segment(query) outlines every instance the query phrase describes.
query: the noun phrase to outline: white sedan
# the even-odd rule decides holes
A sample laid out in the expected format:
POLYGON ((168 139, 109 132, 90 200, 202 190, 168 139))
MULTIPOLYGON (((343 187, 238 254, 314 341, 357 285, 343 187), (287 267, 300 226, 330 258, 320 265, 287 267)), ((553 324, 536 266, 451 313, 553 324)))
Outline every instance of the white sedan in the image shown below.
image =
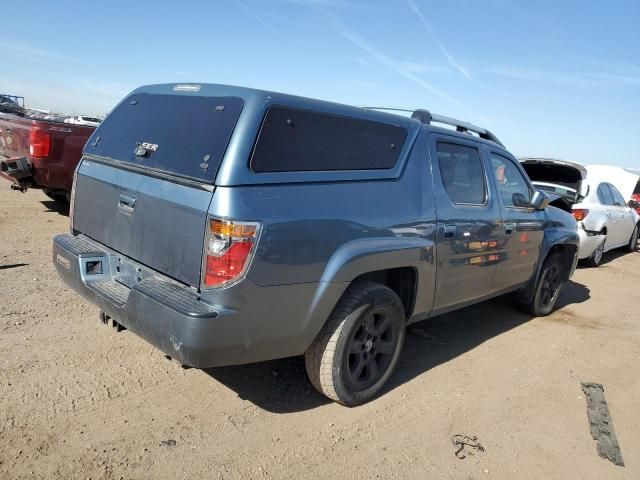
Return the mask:
POLYGON ((519 159, 536 188, 561 196, 572 206, 574 216, 578 224, 578 232, 580 237, 579 258, 588 266, 598 266, 601 262, 604 253, 613 249, 623 247, 630 252, 635 251, 638 240, 640 217, 635 210, 637 203, 631 200, 628 204, 625 198, 630 198, 638 179, 638 175, 619 167, 607 166, 585 166, 572 162, 554 159, 528 157, 519 159), (624 195, 620 193, 619 187, 625 191, 624 195))
POLYGON ((635 251, 637 246, 640 217, 634 209, 638 205, 633 201, 627 203, 622 195, 615 186, 605 181, 598 181, 596 177, 590 180, 588 175, 589 193, 581 202, 573 205, 573 214, 578 222, 580 239, 579 258, 583 260, 587 265, 595 267, 601 263, 603 254, 612 249, 623 247, 630 252, 635 251))
POLYGON ((99 118, 80 115, 75 116, 66 118, 63 123, 69 123, 77 125, 90 126, 98 127, 100 125, 101 121, 99 118))

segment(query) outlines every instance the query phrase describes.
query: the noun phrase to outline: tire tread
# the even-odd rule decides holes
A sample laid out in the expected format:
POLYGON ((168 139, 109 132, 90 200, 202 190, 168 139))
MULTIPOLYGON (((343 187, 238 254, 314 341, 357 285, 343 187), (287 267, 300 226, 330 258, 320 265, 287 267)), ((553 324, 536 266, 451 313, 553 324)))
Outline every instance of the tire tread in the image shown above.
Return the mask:
POLYGON ((372 281, 360 281, 351 285, 335 307, 317 338, 305 353, 305 365, 308 376, 313 386, 321 393, 333 400, 344 405, 351 405, 339 393, 339 389, 335 382, 334 375, 334 368, 338 342, 351 314, 363 304, 367 297, 374 299, 384 296, 392 301, 400 310, 404 311, 401 300, 394 291, 383 285, 372 281))

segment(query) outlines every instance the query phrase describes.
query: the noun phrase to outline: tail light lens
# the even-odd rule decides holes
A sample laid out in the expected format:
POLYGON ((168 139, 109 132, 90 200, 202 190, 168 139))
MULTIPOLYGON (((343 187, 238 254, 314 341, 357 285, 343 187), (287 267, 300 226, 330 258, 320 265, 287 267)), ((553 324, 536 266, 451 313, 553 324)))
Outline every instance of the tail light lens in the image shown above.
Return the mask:
POLYGON ((203 286, 212 288, 225 286, 240 281, 245 275, 254 253, 260 230, 260 224, 255 222, 224 221, 217 219, 210 219, 206 238, 203 280, 203 286))
POLYGON ((573 209, 572 213, 576 221, 582 221, 586 217, 590 210, 586 209, 573 209))
POLYGON ((44 158, 49 156, 51 151, 51 136, 46 132, 42 130, 38 129, 32 129, 30 133, 30 156, 33 158, 44 158))

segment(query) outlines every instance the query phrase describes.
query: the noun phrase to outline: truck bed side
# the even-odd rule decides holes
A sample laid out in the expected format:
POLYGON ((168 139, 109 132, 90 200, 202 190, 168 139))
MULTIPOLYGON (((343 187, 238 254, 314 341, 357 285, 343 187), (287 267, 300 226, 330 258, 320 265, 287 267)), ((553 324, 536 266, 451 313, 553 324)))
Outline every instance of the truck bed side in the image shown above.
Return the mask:
POLYGON ((94 127, 74 125, 19 117, 14 115, 0 114, 0 155, 7 158, 16 157, 26 157, 31 165, 32 177, 29 181, 31 186, 56 191, 71 192, 73 174, 82 154, 83 147, 95 129, 94 127), (39 130, 50 137, 50 147, 47 157, 34 157, 30 151, 30 135, 33 130, 39 130))

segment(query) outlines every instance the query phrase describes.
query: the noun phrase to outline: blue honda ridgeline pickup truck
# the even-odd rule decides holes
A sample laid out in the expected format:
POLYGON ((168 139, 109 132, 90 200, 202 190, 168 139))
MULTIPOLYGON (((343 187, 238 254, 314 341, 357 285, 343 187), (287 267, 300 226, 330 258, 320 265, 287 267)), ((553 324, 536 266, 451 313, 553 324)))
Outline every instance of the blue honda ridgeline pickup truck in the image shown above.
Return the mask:
POLYGON ((357 405, 373 398, 391 375, 401 353, 406 325, 511 292, 534 315, 550 314, 562 286, 573 274, 579 240, 572 215, 549 205, 549 196, 534 190, 519 163, 489 130, 417 109, 410 117, 265 91, 219 85, 164 85, 143 86, 124 98, 88 140, 75 176, 71 212, 71 233, 54 238, 52 259, 63 281, 99 307, 103 321, 131 330, 183 364, 200 368, 252 362, 304 354, 309 379, 320 392, 343 405, 357 405))

